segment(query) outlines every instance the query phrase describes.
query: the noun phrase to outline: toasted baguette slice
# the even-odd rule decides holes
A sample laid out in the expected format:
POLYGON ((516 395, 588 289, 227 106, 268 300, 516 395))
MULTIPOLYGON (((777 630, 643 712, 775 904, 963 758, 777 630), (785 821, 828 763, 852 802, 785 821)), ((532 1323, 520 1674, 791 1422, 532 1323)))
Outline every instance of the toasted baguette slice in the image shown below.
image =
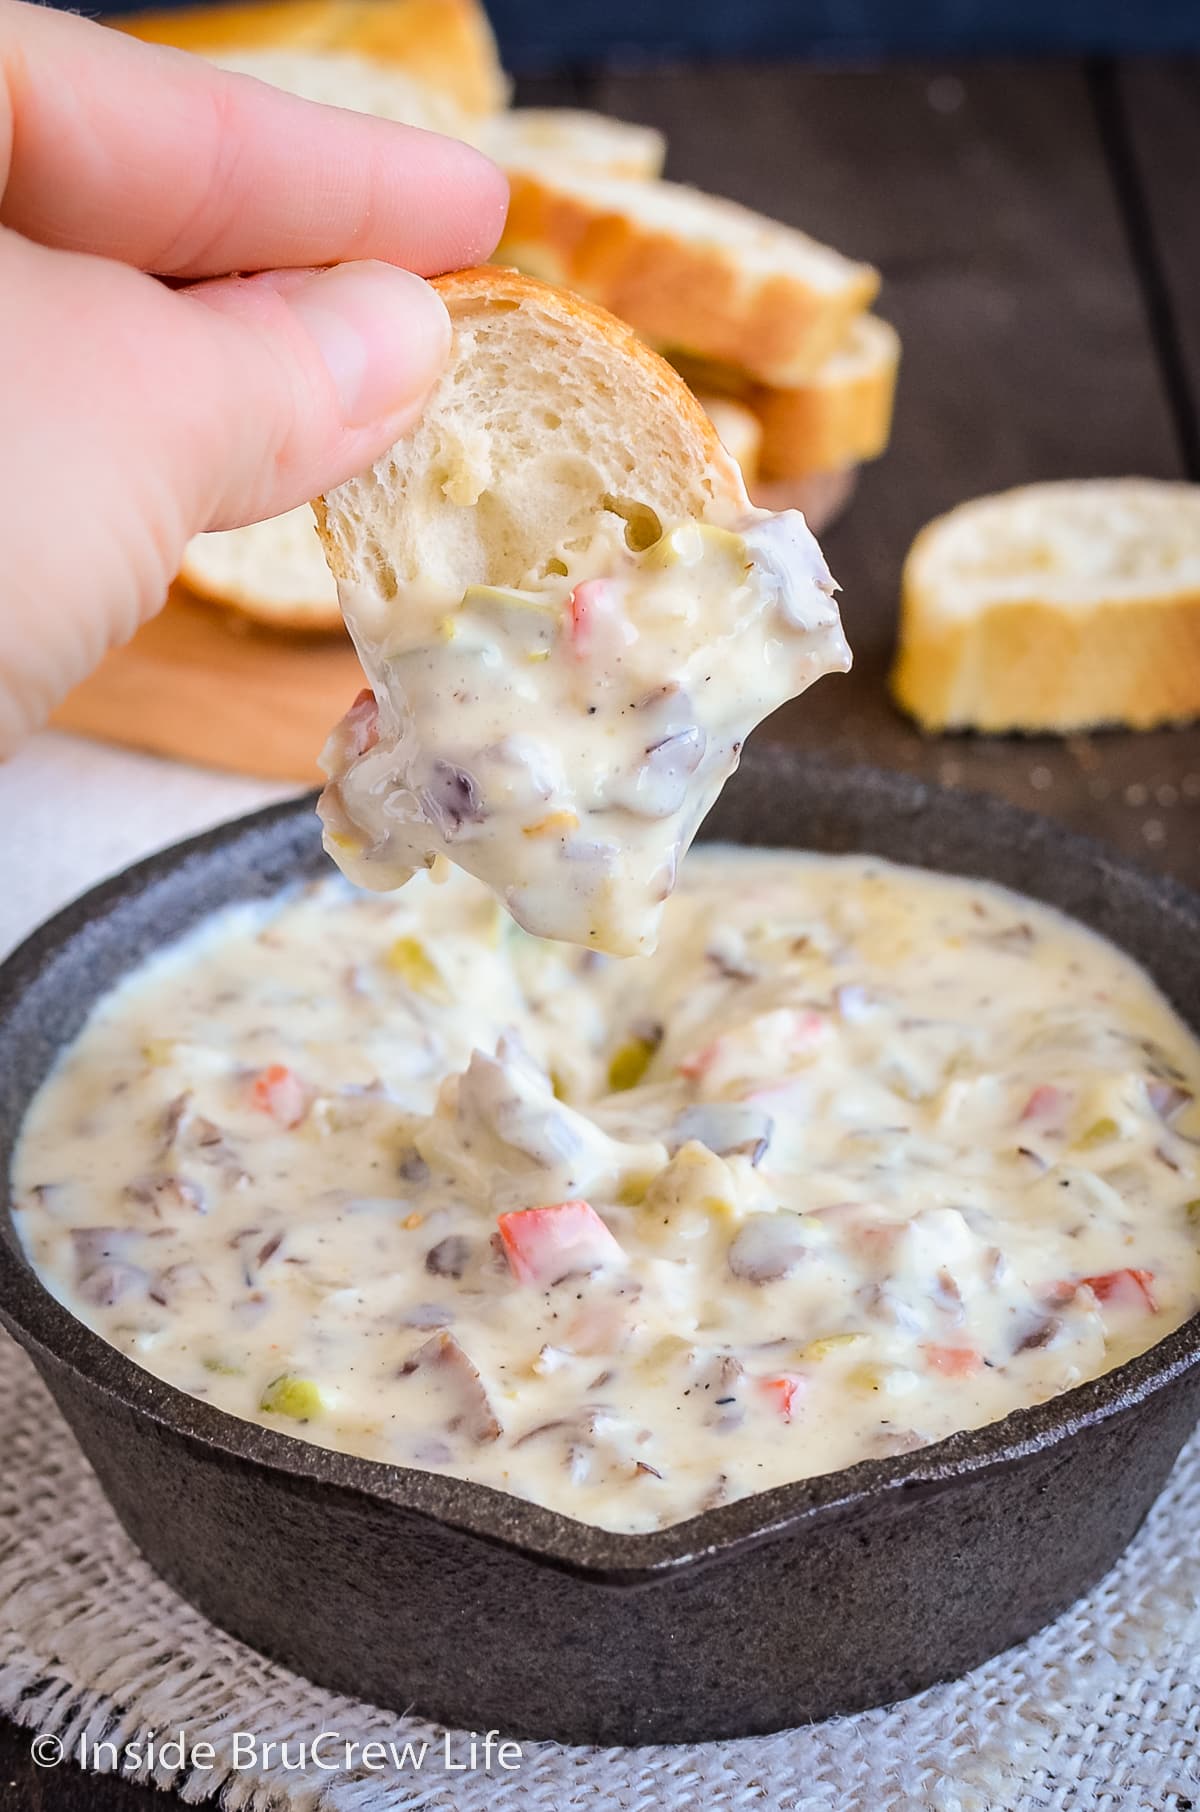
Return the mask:
POLYGON ((226 69, 251 76, 309 100, 374 115, 472 142, 478 140, 482 127, 477 117, 464 111, 449 93, 423 83, 403 70, 348 53, 283 49, 255 49, 211 54, 209 60, 226 69))
POLYGON ((697 389, 697 399, 714 426, 723 445, 736 461, 741 469, 748 488, 752 488, 758 473, 761 442, 761 427, 753 411, 737 399, 723 395, 706 393, 697 389))
POLYGON ((556 170, 566 165, 600 175, 651 179, 660 175, 666 156, 666 138, 657 130, 586 111, 569 109, 516 108, 496 115, 488 124, 483 147, 502 167, 556 170))
POLYGON ((204 54, 263 48, 343 52, 404 69, 415 79, 452 95, 463 109, 472 114, 489 114, 507 103, 508 82, 501 68, 494 36, 480 0, 248 0, 248 4, 189 7, 113 17, 110 24, 141 38, 204 54))
POLYGON ((310 506, 304 505, 277 518, 233 530, 196 535, 187 546, 179 579, 192 594, 278 628, 306 631, 338 629, 341 625, 336 586, 327 564, 310 506))
POLYGON ((437 280, 454 328, 451 358, 415 430, 365 473, 314 505, 343 609, 370 685, 329 740, 322 762, 330 778, 320 806, 328 850, 356 882, 393 888, 443 855, 485 881, 528 931, 627 956, 650 950, 682 856, 756 723, 823 674, 847 669, 850 660, 821 553, 799 516, 763 518, 751 510, 741 473, 683 380, 624 324, 598 307, 511 271, 478 269, 437 280))
POLYGON ((521 268, 601 302, 651 341, 736 367, 763 383, 791 386, 805 381, 836 348, 852 318, 870 303, 879 285, 878 273, 793 230, 733 203, 676 184, 589 176, 563 170, 553 172, 512 171, 511 204, 500 253, 521 268))
POLYGON ((971 728, 987 731, 1072 731, 1111 723, 1141 728, 1200 716, 1200 486, 1135 479, 1049 483, 1025 487, 964 504, 921 530, 908 556, 903 575, 899 651, 891 683, 896 700, 928 730, 971 728))
POLYGON ((785 388, 755 384, 744 373, 667 350, 668 355, 694 387, 734 397, 758 417, 762 435, 760 470, 764 480, 791 481, 819 473, 835 473, 878 456, 886 446, 890 432, 900 348, 895 329, 875 315, 865 314, 851 322, 841 343, 804 384, 785 388))
POLYGON ((842 343, 819 367, 807 384, 791 388, 758 387, 748 401, 760 420, 762 432, 761 472, 767 480, 790 480, 818 473, 833 473, 875 458, 884 451, 890 435, 901 344, 894 328, 877 316, 866 314, 852 322, 842 343))

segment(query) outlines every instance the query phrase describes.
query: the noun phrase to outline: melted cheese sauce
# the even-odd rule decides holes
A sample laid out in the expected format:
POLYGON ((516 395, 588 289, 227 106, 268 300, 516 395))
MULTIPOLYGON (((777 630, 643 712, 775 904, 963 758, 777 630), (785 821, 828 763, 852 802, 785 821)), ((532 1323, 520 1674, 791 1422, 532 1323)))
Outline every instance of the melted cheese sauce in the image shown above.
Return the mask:
POLYGON ((330 780, 321 803, 328 851, 351 878, 370 889, 393 889, 441 854, 487 883, 526 930, 624 956, 651 951, 680 860, 737 761, 744 739, 761 719, 823 675, 851 665, 828 571, 800 513, 754 513, 730 527, 690 522, 637 551, 627 543, 659 530, 609 512, 587 546, 564 548, 516 590, 474 584, 460 599, 429 578, 387 601, 342 584, 342 606, 371 684, 333 735, 322 758, 330 780))
POLYGON ((1200 1047, 1135 965, 1081 927, 1014 894, 861 859, 703 848, 688 859, 655 956, 627 964, 527 937, 461 872, 379 901, 326 881, 268 907, 236 907, 132 977, 100 1005, 33 1103, 16 1156, 17 1228, 41 1279, 76 1315, 150 1371, 238 1416, 364 1456, 473 1478, 614 1531, 651 1530, 741 1495, 932 1441, 1056 1394, 1154 1343, 1200 1305, 1200 1047))

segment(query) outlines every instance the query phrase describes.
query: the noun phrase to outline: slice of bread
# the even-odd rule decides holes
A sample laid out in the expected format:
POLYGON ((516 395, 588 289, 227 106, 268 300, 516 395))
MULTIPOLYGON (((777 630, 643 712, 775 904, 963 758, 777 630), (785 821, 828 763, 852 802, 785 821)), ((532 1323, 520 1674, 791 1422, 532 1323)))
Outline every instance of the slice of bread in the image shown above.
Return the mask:
POLYGON ((892 326, 877 316, 866 314, 851 323, 842 344, 819 367, 807 384, 792 388, 758 387, 748 399, 762 427, 761 471, 765 479, 786 480, 839 471, 875 458, 884 451, 890 436, 901 341, 892 326))
POLYGON ((450 93, 469 114, 488 114, 507 104, 508 88, 491 28, 480 0, 248 0, 247 4, 188 7, 115 16, 107 22, 135 36, 207 55, 262 48, 347 53, 405 70, 416 80, 450 93))
POLYGON ((209 60, 226 69, 251 76, 309 100, 373 115, 477 143, 483 126, 476 116, 467 113, 448 92, 419 81, 406 71, 352 53, 285 49, 253 49, 210 54, 209 60))
POLYGON ((198 535, 187 544, 179 581, 196 597, 237 610, 245 616, 277 628, 302 631, 340 630, 342 623, 335 583, 327 564, 310 505, 304 505, 277 518, 236 529, 198 535))
POLYGON ((365 473, 315 503, 320 532, 370 687, 331 736, 321 761, 330 778, 321 803, 327 848, 354 881, 390 889, 443 855, 488 883, 526 930, 626 956, 650 950, 682 856, 757 722, 825 673, 846 670, 850 660, 821 553, 799 516, 765 517, 751 509, 741 473, 685 382, 626 325, 595 305, 511 271, 483 268, 437 279, 454 328, 451 358, 414 431, 365 473))
POLYGON ((1112 723, 1144 728, 1200 716, 1200 487, 1139 478, 1037 484, 966 503, 922 529, 908 556, 903 573, 899 649, 890 685, 899 704, 929 730, 972 728, 985 731, 1068 732, 1112 723))
POLYGON ((587 111, 568 109, 516 108, 490 119, 482 146, 502 167, 556 170, 565 165, 602 175, 650 179, 660 176, 666 156, 666 140, 658 130, 587 111))
POLYGON ((792 386, 804 382, 839 345, 852 318, 868 305, 879 287, 878 273, 791 229, 740 206, 676 184, 519 169, 511 172, 511 203, 500 255, 532 274, 568 287, 610 308, 649 341, 730 365, 763 383, 792 386))
POLYGON ((696 390, 697 399, 716 429, 722 444, 740 466, 748 488, 752 489, 758 473, 762 434, 759 422, 752 410, 736 398, 696 390))
POLYGON ((804 384, 785 388, 752 383, 743 373, 669 351, 668 355, 692 385, 735 397, 755 414, 761 426, 760 472, 765 481, 791 481, 819 473, 835 473, 878 456, 885 449, 890 433, 900 349, 899 338, 893 327, 875 315, 863 314, 850 323, 840 344, 804 384))

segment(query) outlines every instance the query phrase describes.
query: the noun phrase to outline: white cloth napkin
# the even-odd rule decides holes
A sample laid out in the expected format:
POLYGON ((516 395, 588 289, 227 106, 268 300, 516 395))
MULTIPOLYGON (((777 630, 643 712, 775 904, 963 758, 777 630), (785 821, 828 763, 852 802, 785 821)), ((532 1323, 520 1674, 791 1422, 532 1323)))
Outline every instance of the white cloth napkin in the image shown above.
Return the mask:
MULTIPOLYGON (((175 1787, 189 1805, 222 1797, 228 1812, 770 1812, 1190 1812, 1200 1809, 1200 1436, 1191 1443, 1143 1531, 1108 1578, 1048 1630, 964 1678, 891 1708, 759 1739, 666 1748, 593 1750, 523 1743, 517 1767, 470 1768, 468 1737, 329 1694, 266 1661, 213 1627, 154 1576, 125 1536, 27 1361, 9 1341, 0 1345, 0 1712, 62 1745, 65 1767, 84 1744, 109 1743, 137 1778, 175 1787), (166 1758, 146 1758, 151 1734, 166 1758), (182 1732, 182 1766, 172 1745, 182 1732)), ((11 866, 0 896, 0 946, 8 946, 69 896, 150 849, 289 790, 158 761, 46 734, 0 771, 0 815, 11 866)))

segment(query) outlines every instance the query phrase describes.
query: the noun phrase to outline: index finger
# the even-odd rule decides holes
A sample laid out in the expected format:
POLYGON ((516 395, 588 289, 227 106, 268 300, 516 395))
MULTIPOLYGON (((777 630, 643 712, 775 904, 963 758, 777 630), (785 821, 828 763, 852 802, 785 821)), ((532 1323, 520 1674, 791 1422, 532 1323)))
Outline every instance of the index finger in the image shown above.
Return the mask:
POLYGON ((0 222, 50 247, 100 254, 161 275, 190 278, 376 258, 428 275, 480 261, 496 245, 506 205, 505 179, 486 157, 458 141, 377 118, 308 102, 169 48, 147 45, 92 22, 37 6, 0 1, 0 222))

